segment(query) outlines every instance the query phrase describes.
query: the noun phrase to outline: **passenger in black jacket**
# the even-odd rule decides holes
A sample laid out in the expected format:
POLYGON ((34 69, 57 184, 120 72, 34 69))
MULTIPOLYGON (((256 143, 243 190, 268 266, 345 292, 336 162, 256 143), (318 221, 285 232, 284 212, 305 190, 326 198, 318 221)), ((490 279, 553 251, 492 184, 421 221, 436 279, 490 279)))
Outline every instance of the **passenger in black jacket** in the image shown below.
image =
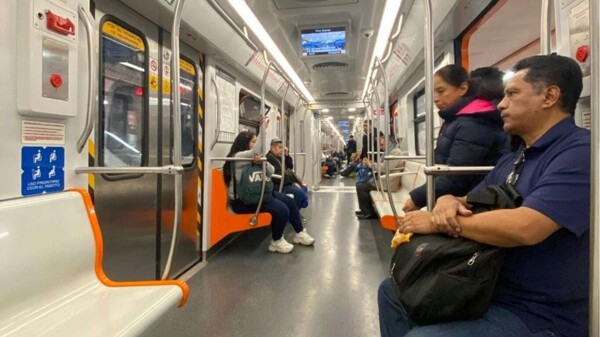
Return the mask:
MULTIPOLYGON (((494 166, 499 158, 507 151, 507 136, 503 130, 503 123, 496 105, 503 96, 503 84, 502 79, 503 73, 496 68, 480 68, 472 71, 469 79, 465 69, 456 65, 448 65, 437 71, 434 78, 434 102, 440 110, 439 115, 443 120, 434 154, 435 163, 452 166, 494 166)), ((483 179, 484 175, 448 175, 435 178, 435 198, 448 194, 461 196, 466 194, 483 179)), ((405 212, 416 210, 426 206, 427 195, 426 186, 422 185, 410 192, 410 198, 405 203, 403 208, 405 212)))
POLYGON ((281 156, 284 155, 284 151, 281 139, 275 137, 271 142, 270 150, 266 155, 267 160, 274 168, 274 174, 282 176, 284 179, 280 179, 273 177, 271 178, 275 189, 279 191, 280 184, 283 183, 283 192, 287 194, 292 194, 294 197, 294 201, 298 209, 301 209, 303 197, 304 193, 299 183, 294 180, 294 176, 287 173, 287 169, 288 164, 286 159, 284 164, 286 168, 282 170, 281 161, 281 156))

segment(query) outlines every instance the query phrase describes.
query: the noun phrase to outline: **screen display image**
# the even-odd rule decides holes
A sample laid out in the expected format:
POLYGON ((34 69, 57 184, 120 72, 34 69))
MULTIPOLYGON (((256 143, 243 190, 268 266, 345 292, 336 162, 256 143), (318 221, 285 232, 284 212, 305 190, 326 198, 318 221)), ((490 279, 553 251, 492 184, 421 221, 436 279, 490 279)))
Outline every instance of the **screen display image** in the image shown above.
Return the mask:
POLYGON ((302 47, 302 56, 329 55, 346 54, 346 31, 344 27, 337 27, 333 28, 306 29, 301 31, 302 47))

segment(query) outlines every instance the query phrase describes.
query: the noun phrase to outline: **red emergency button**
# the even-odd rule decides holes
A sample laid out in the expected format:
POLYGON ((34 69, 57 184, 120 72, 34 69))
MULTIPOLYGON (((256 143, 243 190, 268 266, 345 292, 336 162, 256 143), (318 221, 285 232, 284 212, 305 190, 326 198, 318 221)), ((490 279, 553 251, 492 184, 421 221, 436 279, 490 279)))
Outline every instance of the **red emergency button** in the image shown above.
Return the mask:
POLYGON ((576 59, 580 62, 582 63, 585 62, 589 55, 589 48, 587 45, 583 45, 583 46, 578 47, 576 53, 576 59))
POLYGON ((62 85, 63 81, 62 76, 59 74, 52 74, 50 77, 50 81, 53 87, 58 88, 62 85))
POLYGON ((47 24, 48 29, 63 35, 75 35, 75 24, 70 20, 68 18, 62 17, 56 14, 49 10, 46 10, 47 24))

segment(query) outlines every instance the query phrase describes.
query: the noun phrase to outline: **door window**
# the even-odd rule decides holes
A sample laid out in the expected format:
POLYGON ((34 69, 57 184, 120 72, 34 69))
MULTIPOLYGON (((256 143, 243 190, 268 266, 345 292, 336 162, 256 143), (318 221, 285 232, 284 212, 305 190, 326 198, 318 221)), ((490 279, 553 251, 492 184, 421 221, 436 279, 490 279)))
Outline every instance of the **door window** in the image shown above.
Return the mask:
POLYGON ((146 93, 146 44, 141 33, 134 33, 132 28, 125 28, 124 24, 106 20, 102 25, 100 46, 101 56, 100 85, 101 89, 100 110, 101 118, 99 146, 100 150, 99 159, 101 166, 142 166, 145 162, 145 128, 147 116, 146 93))

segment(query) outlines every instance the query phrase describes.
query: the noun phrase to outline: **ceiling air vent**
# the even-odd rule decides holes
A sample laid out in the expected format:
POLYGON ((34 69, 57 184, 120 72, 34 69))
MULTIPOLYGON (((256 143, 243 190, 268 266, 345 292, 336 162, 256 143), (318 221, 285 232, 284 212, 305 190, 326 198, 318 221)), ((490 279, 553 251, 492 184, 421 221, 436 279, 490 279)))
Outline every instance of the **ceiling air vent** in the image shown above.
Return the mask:
POLYGON ((324 96, 329 97, 337 97, 344 96, 348 96, 351 94, 348 92, 339 91, 337 92, 328 92, 324 94, 324 96))
POLYGON ((324 63, 319 63, 312 66, 313 69, 317 71, 332 70, 344 70, 349 68, 349 67, 348 63, 342 62, 322 62, 324 63))

